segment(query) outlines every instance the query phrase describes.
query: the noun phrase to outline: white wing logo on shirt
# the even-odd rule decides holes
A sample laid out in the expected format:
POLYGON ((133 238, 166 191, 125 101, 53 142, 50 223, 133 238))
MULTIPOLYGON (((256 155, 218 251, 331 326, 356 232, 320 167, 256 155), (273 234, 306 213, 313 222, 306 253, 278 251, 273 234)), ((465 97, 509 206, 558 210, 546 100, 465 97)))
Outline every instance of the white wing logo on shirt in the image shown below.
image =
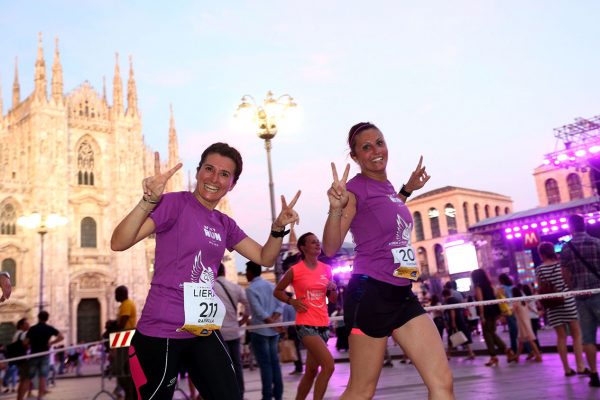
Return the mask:
POLYGON ((191 278, 191 282, 199 282, 208 283, 212 286, 214 283, 214 274, 211 268, 204 265, 201 260, 201 251, 195 256, 194 264, 192 269, 191 278))
POLYGON ((410 242, 412 227, 412 223, 407 224, 401 217, 400 214, 397 214, 397 227, 396 240, 404 242, 408 245, 410 242))

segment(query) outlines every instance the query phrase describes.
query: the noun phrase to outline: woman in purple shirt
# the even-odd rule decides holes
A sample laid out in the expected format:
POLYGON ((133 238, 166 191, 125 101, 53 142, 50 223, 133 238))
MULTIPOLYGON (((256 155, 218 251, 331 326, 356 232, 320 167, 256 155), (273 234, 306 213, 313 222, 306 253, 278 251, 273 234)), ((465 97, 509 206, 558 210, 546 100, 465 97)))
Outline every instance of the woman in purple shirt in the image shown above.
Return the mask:
POLYGON ((348 140, 350 155, 360 168, 360 173, 346 183, 351 166, 347 165, 341 181, 332 162, 332 168, 334 181, 327 193, 330 205, 329 214, 324 228, 323 247, 326 256, 332 256, 338 251, 348 231, 352 233, 356 247, 352 278, 349 283, 345 297, 344 316, 349 335, 351 372, 347 388, 341 399, 373 398, 382 366, 388 336, 393 336, 417 368, 429 392, 429 399, 454 399, 452 376, 440 337, 435 326, 411 290, 412 281, 418 279, 418 269, 411 243, 412 217, 404 202, 413 191, 422 188, 429 179, 421 160, 407 182, 398 193, 387 179, 388 150, 382 133, 375 125, 365 122, 355 125, 349 131, 348 140))
POLYGON ((163 193, 166 183, 182 164, 161 174, 159 155, 155 153, 154 176, 143 179, 143 198, 114 230, 111 240, 111 249, 122 252, 152 234, 156 234, 155 269, 150 290, 129 351, 131 371, 140 399, 172 399, 177 375, 182 365, 188 371, 191 379, 204 399, 241 399, 232 362, 219 331, 224 315, 224 305, 211 290, 225 249, 234 250, 258 264, 266 266, 273 265, 281 247, 286 225, 298 221, 298 214, 292 209, 301 193, 299 191, 288 206, 282 195, 282 211, 272 225, 271 232, 264 246, 249 238, 230 217, 215 209, 218 203, 235 185, 242 171, 242 159, 238 151, 224 143, 214 143, 202 153, 196 176, 197 184, 193 192, 163 193))

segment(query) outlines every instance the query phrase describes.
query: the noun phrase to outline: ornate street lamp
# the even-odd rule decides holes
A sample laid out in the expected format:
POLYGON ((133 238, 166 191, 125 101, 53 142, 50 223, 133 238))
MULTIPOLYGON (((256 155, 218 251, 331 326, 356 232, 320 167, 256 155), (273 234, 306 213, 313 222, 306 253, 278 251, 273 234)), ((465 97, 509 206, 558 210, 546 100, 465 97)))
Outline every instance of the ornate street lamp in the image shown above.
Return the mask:
POLYGON ((257 129, 257 136, 265 141, 265 147, 267 155, 270 199, 272 223, 276 219, 275 208, 274 187, 272 174, 271 157, 270 153, 272 145, 271 141, 277 134, 279 125, 289 111, 297 106, 292 97, 287 94, 274 98, 273 92, 269 91, 262 105, 257 104, 253 97, 249 95, 243 95, 235 116, 255 129, 257 129))
POLYGON ((41 248, 40 263, 40 273, 39 304, 39 311, 43 311, 44 287, 44 237, 48 230, 64 225, 68 222, 67 218, 58 214, 52 213, 45 215, 34 211, 32 214, 20 217, 16 220, 18 225, 28 229, 36 230, 40 237, 41 248))

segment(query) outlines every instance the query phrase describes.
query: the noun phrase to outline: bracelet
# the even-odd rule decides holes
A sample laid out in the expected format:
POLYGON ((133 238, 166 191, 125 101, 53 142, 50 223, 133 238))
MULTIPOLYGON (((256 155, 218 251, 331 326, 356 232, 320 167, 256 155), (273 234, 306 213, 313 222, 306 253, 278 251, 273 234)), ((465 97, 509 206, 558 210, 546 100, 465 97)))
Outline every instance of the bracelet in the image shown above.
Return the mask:
POLYGON ((138 202, 138 206, 144 211, 148 213, 152 212, 153 210, 154 209, 149 209, 144 207, 144 206, 141 205, 143 204, 141 201, 139 204, 138 202))
POLYGON ((333 217, 341 217, 343 214, 343 209, 335 210, 330 209, 327 214, 333 217))
POLYGON ((408 192, 405 188, 405 185, 403 185, 399 192, 400 194, 401 195, 407 198, 411 196, 412 192, 408 192))
POLYGON ((291 230, 287 230, 279 231, 271 230, 271 231, 270 235, 275 238, 282 238, 291 232, 289 231, 291 230))
POLYGON ((142 200, 143 198, 143 201, 148 203, 151 204, 155 205, 159 203, 161 199, 160 196, 158 200, 153 200, 149 197, 146 197, 146 195, 143 195, 142 200))

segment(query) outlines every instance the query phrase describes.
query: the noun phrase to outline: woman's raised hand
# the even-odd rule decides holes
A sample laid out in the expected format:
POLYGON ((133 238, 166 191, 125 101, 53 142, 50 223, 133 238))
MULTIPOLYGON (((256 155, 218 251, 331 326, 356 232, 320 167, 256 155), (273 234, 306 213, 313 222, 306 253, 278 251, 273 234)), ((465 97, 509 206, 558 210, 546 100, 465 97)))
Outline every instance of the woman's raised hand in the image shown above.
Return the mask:
POLYGON ((426 167, 422 165, 423 156, 421 156, 418 164, 414 171, 412 172, 410 177, 408 181, 405 185, 405 189, 409 192, 413 192, 414 190, 418 190, 422 188, 430 178, 426 171, 426 167))
POLYGON ((154 176, 143 179, 142 183, 144 196, 153 201, 158 201, 163 192, 168 181, 175 173, 178 170, 182 167, 182 164, 180 163, 163 173, 160 170, 160 157, 158 152, 154 152, 154 176))
POLYGON ((347 164, 343 175, 341 180, 339 179, 336 167, 332 161, 331 165, 333 177, 333 182, 331 186, 327 192, 331 209, 343 209, 347 205, 349 198, 348 192, 346 190, 346 184, 348 177, 350 169, 350 164, 347 164))
POLYGON ((280 214, 273 223, 278 227, 282 227, 285 229, 286 224, 299 224, 299 217, 297 212, 293 208, 301 194, 301 190, 298 191, 292 200, 289 204, 287 203, 284 195, 281 195, 282 208, 280 214))

